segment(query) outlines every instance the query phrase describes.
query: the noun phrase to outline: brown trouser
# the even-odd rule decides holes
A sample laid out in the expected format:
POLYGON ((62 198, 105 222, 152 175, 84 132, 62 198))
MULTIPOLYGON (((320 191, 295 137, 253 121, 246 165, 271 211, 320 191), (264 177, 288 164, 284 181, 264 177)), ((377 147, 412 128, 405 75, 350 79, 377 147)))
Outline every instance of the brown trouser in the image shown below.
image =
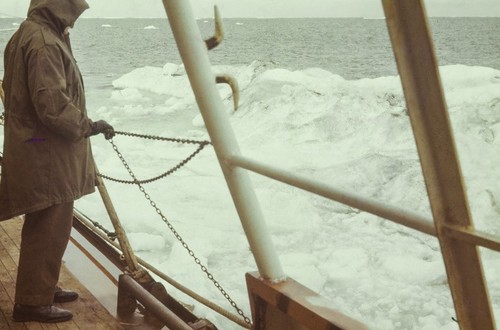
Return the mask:
POLYGON ((63 255, 68 243, 72 226, 73 206, 73 202, 58 204, 42 210, 25 215, 25 220, 22 231, 20 253, 16 286, 15 302, 19 304, 28 305, 50 305, 53 303, 54 291, 58 281, 63 255))

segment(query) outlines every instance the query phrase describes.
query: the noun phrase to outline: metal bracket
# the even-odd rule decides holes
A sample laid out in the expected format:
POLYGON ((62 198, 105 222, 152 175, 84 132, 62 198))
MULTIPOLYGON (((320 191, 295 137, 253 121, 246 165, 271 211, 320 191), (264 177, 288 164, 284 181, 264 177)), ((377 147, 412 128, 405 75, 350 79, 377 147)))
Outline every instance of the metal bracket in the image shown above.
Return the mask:
POLYGON ((239 103, 239 86, 237 80, 233 77, 229 75, 221 75, 216 77, 216 83, 219 84, 228 84, 231 88, 233 96, 234 109, 235 113, 238 109, 239 103))
MULTIPOLYGON (((122 318, 125 318, 134 312, 138 302, 145 308, 145 315, 149 320, 159 324, 167 326, 168 329, 188 330, 199 329, 203 329, 210 330, 217 328, 208 322, 204 323, 205 328, 194 328, 188 324, 191 323, 195 324, 199 321, 196 317, 185 310, 179 315, 159 300, 142 286, 138 283, 129 275, 123 274, 119 276, 119 296, 117 312, 122 318), (182 317, 187 315, 187 320, 184 320, 182 317)), ((167 296, 165 288, 158 288, 162 285, 157 283, 155 290, 157 293, 163 291, 162 296, 167 296)), ((176 301, 174 307, 179 307, 176 301)), ((169 297, 170 300, 174 300, 169 297)))

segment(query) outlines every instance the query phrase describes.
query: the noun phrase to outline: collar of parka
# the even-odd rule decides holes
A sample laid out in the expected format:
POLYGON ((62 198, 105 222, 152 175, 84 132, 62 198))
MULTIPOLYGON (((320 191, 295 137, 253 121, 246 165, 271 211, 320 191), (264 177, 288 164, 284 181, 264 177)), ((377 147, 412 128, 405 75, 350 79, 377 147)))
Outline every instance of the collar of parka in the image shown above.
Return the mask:
POLYGON ((78 18, 89 6, 85 0, 31 0, 30 6, 28 12, 28 19, 30 19, 46 25, 50 26, 58 32, 62 34, 67 27, 73 27, 78 18))

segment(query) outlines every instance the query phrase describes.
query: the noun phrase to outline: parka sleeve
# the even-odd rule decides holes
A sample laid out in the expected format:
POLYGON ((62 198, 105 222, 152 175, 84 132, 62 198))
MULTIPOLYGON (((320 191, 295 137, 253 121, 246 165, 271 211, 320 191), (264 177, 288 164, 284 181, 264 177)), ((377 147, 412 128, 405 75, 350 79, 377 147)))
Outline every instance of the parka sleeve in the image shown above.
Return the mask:
MULTIPOLYGON (((28 61, 28 80, 32 102, 34 106, 36 113, 42 123, 50 130, 74 142, 90 135, 91 128, 89 120, 83 110, 78 108, 69 92, 69 85, 76 83, 67 81, 63 56, 60 49, 55 45, 46 45, 34 51, 30 55, 28 61)), ((83 86, 81 89, 83 95, 83 86)), ((78 97, 85 97, 81 95, 78 97)))

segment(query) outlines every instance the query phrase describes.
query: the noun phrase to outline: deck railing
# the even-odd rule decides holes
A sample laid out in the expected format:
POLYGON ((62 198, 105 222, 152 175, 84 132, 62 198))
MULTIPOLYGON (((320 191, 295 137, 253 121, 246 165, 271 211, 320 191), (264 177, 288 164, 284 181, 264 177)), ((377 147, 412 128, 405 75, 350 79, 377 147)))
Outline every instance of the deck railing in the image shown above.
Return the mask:
POLYGON ((275 251, 250 182, 244 170, 248 170, 370 213, 438 238, 440 243, 460 329, 494 329, 495 325, 480 258, 478 246, 500 251, 500 239, 476 231, 473 226, 447 111, 424 7, 422 0, 382 0, 389 32, 404 91, 434 219, 427 218, 408 210, 384 204, 309 178, 288 172, 264 163, 242 156, 222 103, 215 87, 215 80, 211 70, 206 47, 201 37, 188 2, 183 0, 163 0, 175 38, 201 112, 256 261, 260 276, 264 282, 278 282, 286 279, 275 251))
MULTIPOLYGON (((403 87, 426 185, 437 234, 447 273, 448 279, 460 327, 464 329, 494 329, 495 325, 488 292, 483 273, 482 264, 477 245, 482 245, 484 236, 475 232, 464 187, 462 176, 445 100, 443 93, 435 56, 422 1, 405 1, 383 0, 390 35, 403 87)), ((498 251, 499 241, 492 238, 489 245, 498 251)))

